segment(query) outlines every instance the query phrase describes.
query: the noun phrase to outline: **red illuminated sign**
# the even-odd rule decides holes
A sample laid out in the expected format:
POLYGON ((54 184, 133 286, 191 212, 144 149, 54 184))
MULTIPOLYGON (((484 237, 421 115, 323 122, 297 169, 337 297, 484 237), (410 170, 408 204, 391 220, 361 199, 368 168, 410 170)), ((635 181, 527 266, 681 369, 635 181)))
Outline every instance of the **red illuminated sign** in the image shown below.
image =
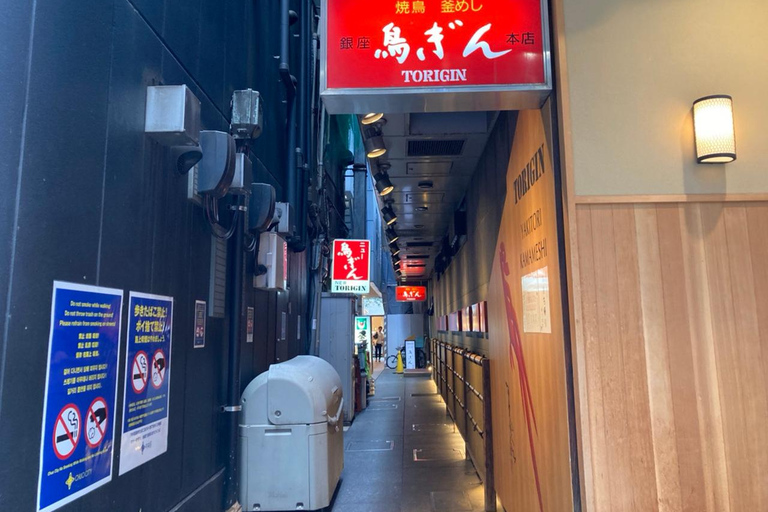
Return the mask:
POLYGON ((369 293, 370 265, 370 240, 356 240, 336 239, 333 243, 332 272, 332 286, 331 291, 337 293, 348 293, 365 294, 369 293))
POLYGON ((326 0, 325 85, 326 89, 355 90, 378 88, 438 88, 444 93, 446 88, 474 86, 499 86, 503 90, 515 85, 518 89, 549 87, 547 30, 540 0, 387 0, 374 2, 357 0, 326 0))
POLYGON ((396 286, 396 300, 400 302, 408 302, 425 301, 427 293, 426 291, 426 287, 420 286, 396 286))

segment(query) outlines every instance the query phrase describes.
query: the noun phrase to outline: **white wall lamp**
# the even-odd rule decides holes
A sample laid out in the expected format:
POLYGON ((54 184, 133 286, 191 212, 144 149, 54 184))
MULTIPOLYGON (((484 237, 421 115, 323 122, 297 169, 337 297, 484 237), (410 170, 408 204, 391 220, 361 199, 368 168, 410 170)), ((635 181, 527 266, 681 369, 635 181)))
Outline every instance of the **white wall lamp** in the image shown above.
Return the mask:
POLYGON ((693 111, 695 142, 698 163, 728 163, 736 160, 736 153, 732 97, 727 95, 711 95, 696 100, 693 104, 693 111))

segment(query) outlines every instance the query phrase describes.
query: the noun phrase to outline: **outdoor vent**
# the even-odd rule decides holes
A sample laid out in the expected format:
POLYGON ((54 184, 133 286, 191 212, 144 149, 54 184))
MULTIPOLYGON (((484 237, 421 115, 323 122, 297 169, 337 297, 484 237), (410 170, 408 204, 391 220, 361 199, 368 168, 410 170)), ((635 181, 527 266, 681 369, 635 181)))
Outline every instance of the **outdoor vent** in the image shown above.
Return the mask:
POLYGON ((449 140, 434 140, 419 139, 408 141, 408 156, 413 157, 440 156, 460 156, 462 152, 465 140, 461 139, 449 140))
POLYGON ((430 247, 434 244, 431 242, 407 242, 406 247, 430 247))
POLYGON ((424 268, 427 266, 424 264, 409 264, 407 267, 408 269, 413 268, 424 268))
POLYGON ((415 254, 413 255, 407 255, 406 254, 405 259, 426 259, 430 258, 430 256, 426 254, 418 254, 420 255, 415 254))

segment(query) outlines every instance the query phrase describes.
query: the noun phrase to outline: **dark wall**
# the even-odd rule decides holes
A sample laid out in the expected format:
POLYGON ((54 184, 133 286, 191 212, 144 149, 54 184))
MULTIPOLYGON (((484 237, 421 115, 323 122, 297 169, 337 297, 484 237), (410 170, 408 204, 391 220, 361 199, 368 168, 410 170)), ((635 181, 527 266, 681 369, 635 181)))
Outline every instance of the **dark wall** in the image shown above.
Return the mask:
POLYGON ((487 339, 476 334, 437 332, 435 328, 437 317, 448 314, 486 299, 503 208, 506 195, 506 178, 517 116, 517 112, 502 112, 496 123, 470 183, 466 196, 467 218, 467 240, 457 253, 440 279, 432 278, 430 289, 435 304, 434 315, 431 319, 431 332, 444 341, 469 348, 482 353, 487 352, 487 339))
MULTIPOLYGON (((189 497, 177 510, 216 510, 221 506, 225 443, 221 413, 226 387, 227 319, 208 318, 206 348, 192 350, 194 299, 208 300, 211 238, 201 209, 186 200, 186 178, 175 176, 164 163, 163 149, 143 135, 146 86, 157 84, 187 84, 201 102, 203 128, 227 131, 231 91, 250 87, 261 91, 265 104, 265 132, 251 149, 267 168, 257 179, 274 184, 282 197, 285 108, 278 73, 278 1, 165 0, 6 1, 0 21, 0 119, 0 177, 4 186, 0 192, 0 431, 0 510, 22 512, 35 510, 52 288, 54 279, 118 288, 131 290, 175 297, 168 452, 119 478, 116 456, 112 482, 61 509, 67 511, 116 510, 151 512, 169 510, 189 497)), ((256 307, 255 343, 243 345, 242 387, 275 360, 286 359, 304 351, 296 333, 297 317, 306 302, 306 255, 294 253, 291 257, 291 291, 280 294, 252 290, 247 276, 244 305, 256 307), (288 313, 286 341, 277 342, 281 312, 288 313)), ((122 406, 124 368, 120 368, 118 406, 122 406)))

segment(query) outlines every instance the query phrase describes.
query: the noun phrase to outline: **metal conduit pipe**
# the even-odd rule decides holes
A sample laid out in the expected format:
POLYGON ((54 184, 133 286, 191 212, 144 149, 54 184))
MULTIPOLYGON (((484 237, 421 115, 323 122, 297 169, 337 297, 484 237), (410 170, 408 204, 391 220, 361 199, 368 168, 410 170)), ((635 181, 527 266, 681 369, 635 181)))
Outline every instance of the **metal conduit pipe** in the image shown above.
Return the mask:
POLYGON ((232 256, 228 282, 229 329, 228 336, 228 367, 227 400, 222 412, 226 415, 226 430, 228 438, 228 455, 224 482, 225 488, 225 510, 232 506, 238 500, 239 480, 237 463, 238 455, 238 437, 240 402, 240 368, 241 352, 240 333, 242 302, 243 278, 243 253, 244 223, 247 211, 239 199, 234 206, 238 210, 232 218, 236 222, 235 231, 229 241, 229 249, 232 256))
MULTIPOLYGON (((295 212, 299 214, 299 199, 297 192, 296 152, 297 148, 296 139, 296 104, 297 80, 290 72, 290 36, 291 14, 289 0, 280 0, 280 53, 279 74, 286 91, 286 138, 287 143, 286 152, 286 193, 284 199, 293 206, 295 212)), ((295 240, 289 240, 289 244, 293 250, 295 244, 295 240)))

